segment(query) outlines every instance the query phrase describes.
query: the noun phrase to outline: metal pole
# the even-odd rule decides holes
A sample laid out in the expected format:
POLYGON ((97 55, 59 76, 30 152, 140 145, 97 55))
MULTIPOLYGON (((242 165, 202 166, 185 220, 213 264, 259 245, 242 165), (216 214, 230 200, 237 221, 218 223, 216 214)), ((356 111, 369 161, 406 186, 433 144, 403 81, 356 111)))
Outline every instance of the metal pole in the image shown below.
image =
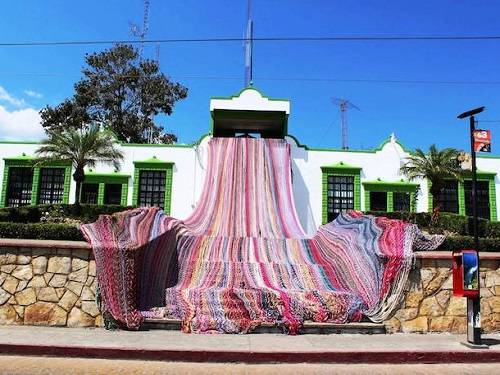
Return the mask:
MULTIPOLYGON (((477 178, 476 155, 474 147, 474 141, 475 119, 473 115, 470 118, 470 137, 471 147, 472 169, 472 192, 471 190, 472 198, 473 227, 474 239, 474 248, 477 252, 478 264, 478 280, 480 284, 480 278, 479 274, 480 270, 479 261, 479 250, 478 227, 477 196, 477 178)), ((476 345, 481 345, 481 332, 480 309, 480 294, 474 298, 467 298, 467 313, 468 317, 467 334, 467 339, 469 343, 476 345)), ((480 285, 478 285, 479 290, 480 292, 480 285)))

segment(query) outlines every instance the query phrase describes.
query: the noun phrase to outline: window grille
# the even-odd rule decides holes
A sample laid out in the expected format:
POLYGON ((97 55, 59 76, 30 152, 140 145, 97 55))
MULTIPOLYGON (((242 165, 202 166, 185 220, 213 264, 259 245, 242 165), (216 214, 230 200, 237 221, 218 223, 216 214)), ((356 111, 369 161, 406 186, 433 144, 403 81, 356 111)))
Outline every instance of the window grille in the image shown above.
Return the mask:
POLYGON ((138 206, 156 206, 164 208, 166 177, 166 171, 140 171, 139 180, 139 187, 138 206))
POLYGON ((328 183, 327 188, 327 217, 329 222, 335 219, 339 214, 341 212, 354 209, 354 176, 334 176, 330 175, 327 179, 328 183))

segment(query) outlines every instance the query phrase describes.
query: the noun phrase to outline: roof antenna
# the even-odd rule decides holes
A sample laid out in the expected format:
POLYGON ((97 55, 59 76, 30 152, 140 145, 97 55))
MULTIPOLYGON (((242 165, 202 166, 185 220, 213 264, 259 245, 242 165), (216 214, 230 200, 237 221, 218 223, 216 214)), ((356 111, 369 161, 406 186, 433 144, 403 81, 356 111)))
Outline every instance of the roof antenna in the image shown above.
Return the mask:
POLYGON ((249 86, 253 85, 253 31, 252 8, 252 0, 248 0, 247 19, 247 24, 245 40, 245 87, 249 87, 249 86))
POLYGON ((341 125, 342 145, 342 149, 348 149, 348 127, 347 114, 347 110, 351 108, 359 111, 360 109, 355 105, 349 101, 345 99, 341 98, 332 98, 332 103, 339 106, 340 115, 341 119, 341 125))

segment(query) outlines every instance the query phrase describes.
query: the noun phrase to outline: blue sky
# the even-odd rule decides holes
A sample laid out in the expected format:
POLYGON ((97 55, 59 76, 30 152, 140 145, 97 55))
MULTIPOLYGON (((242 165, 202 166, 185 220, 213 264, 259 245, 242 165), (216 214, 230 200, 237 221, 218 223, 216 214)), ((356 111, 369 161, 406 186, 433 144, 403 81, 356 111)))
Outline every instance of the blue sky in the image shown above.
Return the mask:
MULTIPOLYGON (((272 80, 296 78, 319 78, 353 80, 500 81, 500 41, 417 41, 407 42, 386 41, 382 42, 314 42, 300 43, 278 42, 256 42, 254 49, 254 85, 268 96, 291 99, 289 131, 303 143, 316 147, 337 147, 341 145, 338 109, 330 102, 330 97, 345 97, 360 107, 362 111, 349 113, 349 145, 353 149, 375 147, 392 132, 409 148, 426 147, 432 143, 440 145, 467 148, 467 124, 455 118, 460 112, 482 105, 488 107, 481 119, 500 120, 500 85, 470 85, 371 83, 361 82, 272 80)), ((348 36, 427 35, 500 35, 500 1, 388 1, 254 0, 255 36, 348 36)), ((41 46, 37 47, 0 47, 0 139, 36 139, 43 135, 37 123, 37 111, 45 105, 55 105, 72 94, 73 83, 79 79, 84 54, 105 48, 105 46, 41 46)), ((89 0, 82 2, 25 0, 4 2, 0 6, 0 42, 131 39, 129 23, 142 21, 142 0, 89 0)), ((162 70, 189 88, 188 98, 178 103, 172 116, 160 119, 165 128, 177 134, 181 142, 192 142, 209 128, 209 97, 235 94, 243 87, 243 43, 237 43, 163 44, 160 51, 162 70), (221 79, 188 78, 193 77, 225 77, 221 79)), ((246 17, 246 0, 151 0, 150 28, 148 38, 243 37, 246 17)), ((492 128, 494 154, 500 122, 481 125, 492 128)), ((154 56, 154 46, 146 46, 146 56, 154 56)))

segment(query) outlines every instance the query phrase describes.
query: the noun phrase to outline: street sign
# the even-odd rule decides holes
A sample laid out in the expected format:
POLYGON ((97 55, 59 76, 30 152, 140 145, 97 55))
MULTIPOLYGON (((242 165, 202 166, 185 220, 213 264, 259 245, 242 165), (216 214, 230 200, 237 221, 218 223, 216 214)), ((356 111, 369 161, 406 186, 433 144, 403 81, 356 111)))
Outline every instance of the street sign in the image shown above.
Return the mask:
POLYGON ((475 129, 473 133, 474 141, 474 150, 477 152, 491 152, 491 134, 490 130, 479 129, 475 129))

